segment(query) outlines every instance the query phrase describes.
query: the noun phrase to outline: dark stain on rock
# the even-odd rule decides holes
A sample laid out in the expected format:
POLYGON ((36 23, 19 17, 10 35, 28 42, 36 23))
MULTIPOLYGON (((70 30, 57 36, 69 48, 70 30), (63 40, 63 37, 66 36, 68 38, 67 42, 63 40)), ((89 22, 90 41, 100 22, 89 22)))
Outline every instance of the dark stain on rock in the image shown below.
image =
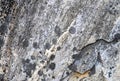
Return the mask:
POLYGON ((4 44, 4 42, 2 38, 0 38, 0 49, 4 44))
POLYGON ((39 70, 38 73, 39 76, 42 76, 43 75, 43 71, 39 70))
POLYGON ((57 50, 58 52, 61 48, 59 45, 57 48, 57 50))
POLYGON ((33 45, 33 46, 36 50, 38 47, 37 42, 34 42, 33 45))
POLYGON ((72 54, 72 59, 79 59, 78 56, 78 54, 74 54, 73 56, 72 54))
POLYGON ((76 71, 77 70, 77 66, 73 64, 72 64, 68 66, 69 69, 73 71, 76 71))
POLYGON ((109 78, 113 75, 112 74, 111 72, 108 72, 108 76, 109 78))
POLYGON ((49 66, 50 69, 53 70, 54 70, 56 65, 54 64, 56 63, 51 63, 49 66))
POLYGON ((24 48, 28 47, 29 43, 29 42, 26 38, 23 42, 23 48, 24 48))
POLYGON ((23 42, 23 38, 22 35, 19 36, 18 45, 22 44, 21 43, 22 40, 23 42))
POLYGON ((66 74, 67 75, 71 74, 67 71, 66 74))
POLYGON ((118 50, 116 50, 115 52, 116 56, 118 54, 118 50))
POLYGON ((110 66, 110 70, 111 70, 115 67, 113 65, 111 68, 110 66))
POLYGON ((54 60, 55 56, 55 55, 52 54, 50 57, 50 60, 54 60))
POLYGON ((4 35, 7 30, 7 25, 6 24, 2 24, 0 27, 0 34, 3 35, 4 35))
POLYGON ((41 79, 41 81, 47 81, 45 79, 41 79))
POLYGON ((39 62, 43 64, 45 61, 43 60, 39 62))
POLYGON ((82 59, 82 54, 74 54, 73 56, 72 54, 72 59, 79 60, 81 57, 82 59))
POLYGON ((116 49, 111 56, 116 57, 118 54, 118 50, 116 49))
POLYGON ((59 36, 61 35, 61 31, 60 27, 56 26, 54 30, 54 31, 58 37, 59 36))
POLYGON ((56 44, 57 40, 56 39, 52 39, 52 43, 55 44, 56 44))
POLYGON ((55 79, 55 76, 52 76, 53 79, 55 79))
POLYGON ((73 27, 72 26, 69 30, 69 33, 74 34, 76 31, 77 30, 73 27))
POLYGON ((5 66, 8 67, 8 63, 6 63, 5 66))
POLYGON ((97 61, 101 63, 102 63, 102 60, 99 52, 98 51, 97 61))
POLYGON ((73 51, 73 52, 77 50, 77 48, 75 46, 72 51, 73 51))
POLYGON ((35 70, 36 64, 35 63, 33 64, 30 63, 25 66, 26 67, 25 70, 26 74, 30 77, 31 77, 31 71, 34 70, 35 70))
POLYGON ((40 54, 42 54, 42 51, 39 51, 40 54))
POLYGON ((51 46, 50 43, 46 43, 44 47, 44 49, 45 49, 49 50, 51 46))
POLYGON ((4 74, 0 74, 0 81, 4 81, 4 74))
POLYGON ((36 64, 34 62, 33 64, 31 63, 30 62, 28 59, 24 60, 25 59, 22 60, 24 71, 27 75, 27 76, 31 77, 32 74, 31 73, 32 70, 35 70, 36 64))
POLYGON ((29 63, 31 61, 28 59, 24 60, 26 59, 22 59, 22 63, 24 64, 25 63, 29 63))
POLYGON ((90 74, 90 76, 95 74, 96 73, 95 64, 90 70, 89 76, 90 74))

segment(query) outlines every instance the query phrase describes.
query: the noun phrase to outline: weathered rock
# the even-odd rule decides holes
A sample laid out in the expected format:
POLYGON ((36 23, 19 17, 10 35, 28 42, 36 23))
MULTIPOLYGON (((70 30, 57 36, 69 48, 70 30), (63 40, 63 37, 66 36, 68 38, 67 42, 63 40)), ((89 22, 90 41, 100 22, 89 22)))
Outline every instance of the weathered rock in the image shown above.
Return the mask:
POLYGON ((120 0, 0 0, 0 80, 3 81, 119 81, 120 79, 120 50, 120 0))

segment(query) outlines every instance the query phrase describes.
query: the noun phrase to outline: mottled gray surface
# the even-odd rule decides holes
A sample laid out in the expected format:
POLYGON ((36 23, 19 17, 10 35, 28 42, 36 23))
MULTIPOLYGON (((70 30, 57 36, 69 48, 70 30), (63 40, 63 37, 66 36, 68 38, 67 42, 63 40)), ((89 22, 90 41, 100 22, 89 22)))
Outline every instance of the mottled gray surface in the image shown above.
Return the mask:
POLYGON ((120 0, 0 0, 0 81, 120 81, 120 40, 120 0))

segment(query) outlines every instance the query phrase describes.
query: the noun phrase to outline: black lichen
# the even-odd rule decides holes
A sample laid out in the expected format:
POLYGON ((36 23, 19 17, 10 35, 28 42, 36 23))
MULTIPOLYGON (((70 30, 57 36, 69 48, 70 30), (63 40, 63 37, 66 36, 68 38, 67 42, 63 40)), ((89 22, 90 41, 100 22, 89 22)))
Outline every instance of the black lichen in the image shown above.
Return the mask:
POLYGON ((61 31, 60 27, 56 26, 54 30, 54 31, 58 37, 59 36, 61 35, 61 31))
POLYGON ((31 71, 34 70, 35 70, 36 64, 34 63, 35 64, 28 63, 30 64, 26 64, 25 67, 25 71, 28 76, 31 77, 31 71))
POLYGON ((54 64, 56 63, 51 63, 49 66, 50 69, 53 70, 54 70, 56 65, 54 64))
POLYGON ((45 49, 49 50, 51 46, 50 43, 46 43, 44 47, 44 49, 45 49))
POLYGON ((72 59, 78 59, 78 54, 74 54, 73 56, 72 54, 72 59))
POLYGON ((28 47, 29 43, 29 42, 26 38, 23 42, 23 48, 24 48, 28 47))
POLYGON ((113 65, 111 68, 110 66, 110 70, 111 70, 115 67, 113 65))
POLYGON ((39 62, 43 64, 45 61, 43 60, 39 62))
POLYGON ((73 56, 72 54, 72 59, 79 60, 81 57, 82 59, 82 54, 74 54, 73 56))
POLYGON ((55 79, 55 76, 52 76, 53 79, 55 79))
POLYGON ((38 47, 37 42, 34 42, 33 45, 33 46, 36 50, 38 47))
POLYGON ((6 24, 2 24, 0 27, 0 34, 3 35, 4 35, 7 30, 7 25, 6 24))
POLYGON ((77 30, 73 27, 72 26, 69 30, 69 33, 74 34, 76 31, 77 30))
POLYGON ((59 45, 57 48, 57 50, 58 52, 61 48, 59 45))
POLYGON ((39 76, 42 76, 43 75, 43 71, 39 70, 38 73, 39 76))
POLYGON ((54 60, 55 56, 55 55, 52 54, 50 57, 50 60, 54 60))
POLYGON ((109 78, 113 75, 112 74, 111 72, 108 72, 108 76, 109 78))
POLYGON ((33 64, 29 62, 31 61, 29 59, 23 60, 25 59, 22 60, 24 71, 27 75, 27 76, 31 77, 32 73, 31 75, 32 70, 35 70, 36 64, 34 62, 33 64))
POLYGON ((67 71, 66 74, 67 75, 71 74, 67 71))
POLYGON ((117 43, 118 40, 120 40, 120 33, 118 33, 114 35, 114 39, 117 43))
POLYGON ((40 54, 42 54, 42 51, 39 51, 40 54))

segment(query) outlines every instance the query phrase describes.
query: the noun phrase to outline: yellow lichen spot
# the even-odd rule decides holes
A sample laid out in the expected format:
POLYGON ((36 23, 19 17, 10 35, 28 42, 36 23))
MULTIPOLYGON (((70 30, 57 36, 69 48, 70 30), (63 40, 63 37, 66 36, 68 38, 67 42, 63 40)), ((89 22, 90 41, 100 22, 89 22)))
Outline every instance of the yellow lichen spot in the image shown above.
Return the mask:
POLYGON ((82 74, 77 72, 72 73, 72 74, 69 79, 69 81, 79 81, 79 80, 89 76, 90 71, 86 71, 86 72, 82 74))

